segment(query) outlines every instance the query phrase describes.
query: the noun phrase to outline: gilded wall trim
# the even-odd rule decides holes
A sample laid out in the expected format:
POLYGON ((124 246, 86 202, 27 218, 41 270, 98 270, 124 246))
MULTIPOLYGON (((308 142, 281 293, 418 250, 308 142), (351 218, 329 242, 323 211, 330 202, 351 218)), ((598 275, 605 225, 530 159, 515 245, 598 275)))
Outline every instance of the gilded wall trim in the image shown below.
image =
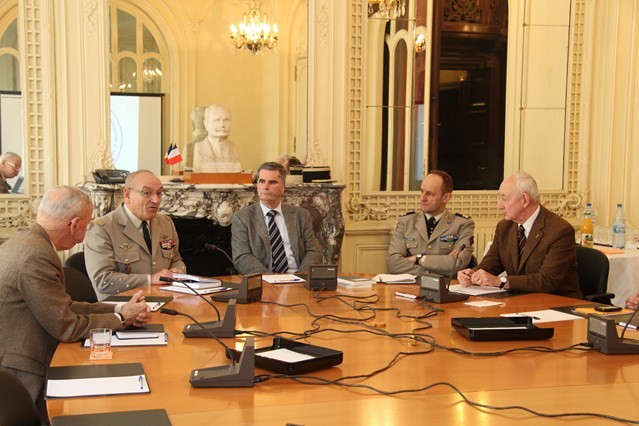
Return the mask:
MULTIPOLYGON (((366 144, 364 123, 365 111, 365 80, 366 47, 367 15, 366 2, 362 0, 349 0, 349 25, 347 37, 347 109, 348 119, 347 123, 346 182, 345 200, 346 220, 355 222, 392 220, 408 211, 415 210, 418 206, 418 193, 397 191, 366 193, 362 190, 362 167, 364 159, 362 151, 366 144)), ((583 205, 584 195, 578 192, 578 180, 580 172, 578 161, 579 155, 580 115, 584 40, 585 0, 573 0, 570 41, 570 66, 568 80, 569 96, 567 100, 565 169, 564 178, 564 191, 542 192, 542 203, 565 218, 575 218, 579 208, 583 205)), ((461 211, 475 218, 498 220, 503 217, 497 209, 497 191, 456 191, 449 207, 454 211, 461 211)))

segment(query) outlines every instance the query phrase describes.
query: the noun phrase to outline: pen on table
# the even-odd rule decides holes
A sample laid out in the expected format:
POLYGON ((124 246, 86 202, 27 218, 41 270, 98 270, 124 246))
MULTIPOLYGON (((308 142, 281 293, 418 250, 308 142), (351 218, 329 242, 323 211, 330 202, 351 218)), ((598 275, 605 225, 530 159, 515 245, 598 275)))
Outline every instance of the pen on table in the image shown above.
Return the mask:
POLYGON ((140 384, 140 389, 142 389, 145 387, 143 386, 144 380, 142 375, 140 375, 138 379, 138 380, 140 384))
POLYGON ((630 329, 637 330, 638 328, 638 327, 632 324, 629 324, 625 322, 619 322, 619 325, 623 327, 626 327, 630 329))
POLYGON ((541 318, 536 316, 520 313, 516 313, 515 315, 519 316, 528 317, 532 318, 536 320, 541 320, 541 318))

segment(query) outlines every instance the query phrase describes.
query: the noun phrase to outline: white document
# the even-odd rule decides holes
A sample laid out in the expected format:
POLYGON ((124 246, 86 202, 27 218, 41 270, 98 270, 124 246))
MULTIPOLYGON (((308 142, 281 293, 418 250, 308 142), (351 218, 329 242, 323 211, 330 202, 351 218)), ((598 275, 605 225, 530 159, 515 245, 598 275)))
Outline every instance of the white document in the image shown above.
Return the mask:
MULTIPOLYGON (((149 309, 153 312, 155 312, 159 310, 162 306, 166 304, 166 302, 146 302, 149 309)), ((113 304, 123 303, 124 302, 120 302, 103 300, 102 303, 106 303, 113 304)))
POLYGON ((573 320, 584 320, 585 318, 575 315, 565 313, 551 309, 545 310, 524 312, 505 314, 501 314, 501 316, 506 317, 515 317, 519 316, 530 317, 533 319, 533 324, 541 323, 562 321, 573 320))
POLYGON ((146 393, 150 392, 145 375, 136 375, 134 376, 111 377, 95 378, 84 378, 60 380, 48 380, 47 385, 47 397, 69 397, 84 396, 107 395, 123 394, 146 393))
POLYGON ((284 348, 280 348, 269 351, 261 352, 255 355, 286 362, 296 362, 314 359, 314 357, 309 355, 303 354, 284 348))
POLYGON ((505 289, 500 289, 496 287, 481 286, 477 286, 473 285, 471 286, 465 287, 459 284, 450 285, 449 290, 452 292, 471 295, 475 296, 479 296, 487 294, 504 292, 508 291, 505 289))
MULTIPOLYGON (((182 286, 170 285, 172 286, 160 287, 160 290, 162 290, 188 294, 195 295, 192 290, 182 286)), ((215 287, 213 288, 197 289, 193 289, 198 294, 203 295, 220 292, 230 290, 230 288, 224 287, 215 287)))
POLYGON ((300 283, 305 281, 305 280, 295 275, 291 274, 274 274, 272 275, 262 275, 262 279, 267 282, 272 284, 293 283, 300 283))
POLYGON ((377 282, 391 284, 412 283, 416 283, 416 276, 411 274, 379 274, 372 279, 377 282))
MULTIPOLYGON (((114 347, 137 346, 166 346, 167 344, 168 337, 167 333, 161 333, 151 332, 147 333, 143 332, 133 332, 129 333, 123 332, 116 332, 116 335, 113 335, 111 339, 111 346, 114 347), (118 333, 124 334, 126 337, 118 337, 118 333), (143 337, 146 335, 155 335, 152 337, 143 337), (139 337, 132 337, 135 335, 139 337)), ((90 348, 90 339, 85 339, 82 347, 90 348)))
POLYGON ((482 300, 480 301, 465 302, 464 305, 466 305, 474 307, 488 307, 502 305, 505 303, 492 301, 484 300, 482 300))

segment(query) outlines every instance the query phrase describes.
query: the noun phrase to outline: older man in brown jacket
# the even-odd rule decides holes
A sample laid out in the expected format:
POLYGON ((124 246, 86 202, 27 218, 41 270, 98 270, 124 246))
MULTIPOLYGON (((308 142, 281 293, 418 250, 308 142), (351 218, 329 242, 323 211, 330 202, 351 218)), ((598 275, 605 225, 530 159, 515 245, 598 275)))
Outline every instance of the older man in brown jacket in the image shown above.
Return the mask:
POLYGON ((44 385, 46 371, 59 341, 66 342, 78 341, 89 336, 89 329, 104 327, 119 330, 131 324, 140 324, 147 321, 149 312, 141 292, 136 293, 128 303, 119 305, 72 301, 65 291, 63 265, 55 250, 66 250, 83 241, 87 227, 91 220, 93 207, 90 198, 79 189, 62 185, 47 192, 40 203, 35 223, 26 230, 18 232, 0 246, 0 258, 4 259, 0 267, 0 368, 4 368, 15 374, 24 384, 38 408, 43 424, 48 424, 48 417, 44 400, 44 385))

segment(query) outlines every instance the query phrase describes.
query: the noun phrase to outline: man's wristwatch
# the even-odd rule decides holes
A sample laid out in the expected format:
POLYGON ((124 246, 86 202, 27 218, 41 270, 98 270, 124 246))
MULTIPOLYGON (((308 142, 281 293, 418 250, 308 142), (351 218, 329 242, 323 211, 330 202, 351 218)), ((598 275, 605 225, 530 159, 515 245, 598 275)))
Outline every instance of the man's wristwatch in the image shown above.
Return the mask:
POLYGON ((500 283, 499 288, 502 289, 505 287, 508 282, 508 281, 507 277, 503 276, 505 277, 500 277, 500 283))
POLYGON ((421 258, 425 255, 423 254, 417 254, 415 260, 415 265, 419 265, 420 263, 421 258))

